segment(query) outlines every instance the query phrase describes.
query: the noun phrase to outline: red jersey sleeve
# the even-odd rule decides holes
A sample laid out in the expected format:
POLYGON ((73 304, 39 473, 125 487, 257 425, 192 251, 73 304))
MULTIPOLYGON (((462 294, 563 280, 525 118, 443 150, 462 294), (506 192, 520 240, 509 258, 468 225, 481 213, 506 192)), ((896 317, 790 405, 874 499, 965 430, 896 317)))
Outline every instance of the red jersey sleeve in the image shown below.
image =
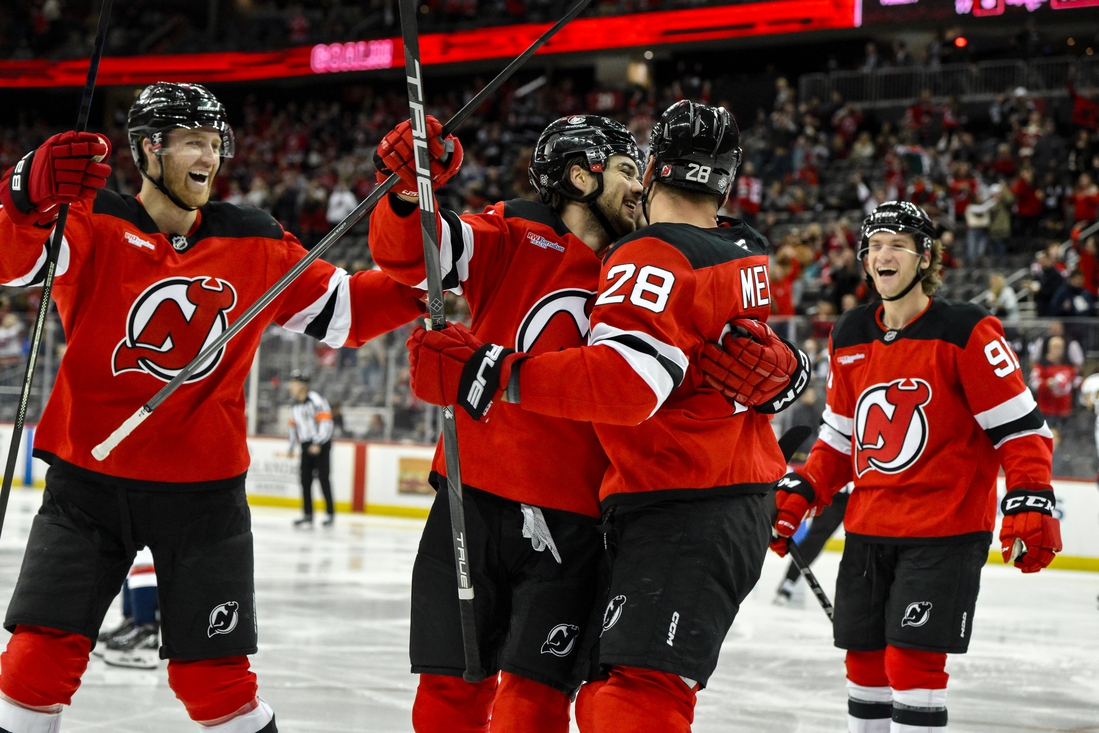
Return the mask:
POLYGON ((855 407, 853 398, 842 369, 837 369, 836 355, 831 337, 829 337, 829 351, 831 362, 827 380, 827 397, 818 439, 811 450, 809 457, 801 472, 810 482, 819 497, 830 503, 831 497, 854 478, 853 463, 853 432, 855 407))
MULTIPOLYGON (((425 312, 417 291, 393 280, 380 271, 368 271, 349 276, 347 272, 321 260, 314 260, 276 301, 276 322, 289 330, 309 335, 334 348, 345 346, 356 347, 412 320, 425 312)), ((292 234, 284 232, 283 258, 276 266, 279 274, 290 270, 307 252, 292 234)))
POLYGON ((655 238, 645 237, 628 242, 612 252, 602 267, 600 289, 593 308, 589 346, 540 355, 523 362, 520 373, 520 403, 526 409, 544 414, 578 420, 625 425, 637 425, 653 415, 684 379, 688 366, 688 354, 701 347, 701 338, 691 326, 695 286, 694 270, 679 251, 655 238))
MULTIPOLYGON (((439 210, 437 214, 440 261, 443 289, 466 297, 472 310, 477 308, 479 298, 490 298, 498 289, 497 283, 503 278, 511 257, 507 223, 503 218, 503 203, 487 208, 484 213, 460 216, 450 210, 439 210)), ((391 195, 383 198, 371 214, 369 242, 372 256, 381 269, 398 282, 426 291, 422 234, 418 209, 396 210, 391 195)), ((398 200, 397 207, 412 204, 398 200)))
POLYGON ((1000 322, 991 315, 981 320, 973 330, 965 347, 957 356, 957 371, 967 401, 976 421, 990 438, 1005 472, 1007 489, 1051 489, 1052 434, 1040 412, 1033 396, 1024 381, 1019 360, 1005 338, 1000 322))
MULTIPOLYGON (((47 255, 47 244, 53 235, 53 226, 46 228, 35 225, 16 225, 0 205, 0 240, 3 244, 0 254, 0 284, 10 287, 20 287, 34 284, 44 278, 47 255)), ((95 237, 91 221, 91 202, 80 200, 70 206, 54 277, 60 278, 68 271, 79 271, 92 248, 95 237)))

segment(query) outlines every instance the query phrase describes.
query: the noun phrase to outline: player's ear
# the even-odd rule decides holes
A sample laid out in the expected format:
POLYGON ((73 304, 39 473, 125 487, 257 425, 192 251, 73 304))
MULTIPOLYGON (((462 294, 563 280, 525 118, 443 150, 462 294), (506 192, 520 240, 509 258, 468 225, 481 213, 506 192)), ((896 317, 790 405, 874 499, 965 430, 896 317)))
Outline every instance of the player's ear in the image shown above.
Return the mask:
POLYGON ((594 179, 588 170, 579 164, 573 164, 569 170, 569 181, 574 187, 585 195, 589 193, 589 187, 594 179))
POLYGON ((148 137, 141 138, 141 144, 145 162, 145 170, 148 175, 153 178, 157 178, 160 174, 160 160, 155 154, 153 145, 151 141, 148 137))
POLYGON ((642 184, 643 188, 648 189, 651 185, 654 173, 655 164, 654 157, 650 156, 645 167, 642 178, 642 184))

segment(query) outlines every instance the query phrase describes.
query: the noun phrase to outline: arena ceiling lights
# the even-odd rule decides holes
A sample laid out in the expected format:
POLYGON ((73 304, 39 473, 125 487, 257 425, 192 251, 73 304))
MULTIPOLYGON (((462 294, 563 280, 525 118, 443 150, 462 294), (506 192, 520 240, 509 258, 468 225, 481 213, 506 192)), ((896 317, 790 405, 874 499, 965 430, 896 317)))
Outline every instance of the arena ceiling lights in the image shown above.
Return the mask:
MULTIPOLYGON (((760 2, 574 20, 540 50, 541 54, 589 53, 611 49, 642 48, 744 37, 851 28, 858 24, 860 0, 767 0, 760 2)), ((157 81, 234 82, 333 74, 404 66, 400 38, 316 45, 262 53, 217 53, 103 58, 99 71, 99 85, 143 85, 157 81)), ((424 34, 420 39, 422 61, 426 66, 516 57, 552 24, 547 23, 510 25, 447 33, 424 34)), ((0 61, 0 87, 75 87, 83 85, 87 71, 87 59, 60 61, 0 61)))

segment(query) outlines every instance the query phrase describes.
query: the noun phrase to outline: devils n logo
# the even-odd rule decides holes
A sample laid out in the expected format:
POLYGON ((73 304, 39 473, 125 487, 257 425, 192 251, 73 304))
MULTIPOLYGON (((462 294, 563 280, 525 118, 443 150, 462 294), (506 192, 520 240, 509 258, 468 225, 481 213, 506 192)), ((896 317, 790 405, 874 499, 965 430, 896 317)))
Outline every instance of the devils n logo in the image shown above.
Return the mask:
MULTIPOLYGON (((236 292, 227 281, 215 278, 199 277, 195 278, 170 278, 153 284, 140 295, 131 307, 127 319, 125 338, 116 346, 112 361, 113 374, 129 371, 142 371, 168 382, 226 329, 227 313, 236 303, 236 292)), ((192 382, 203 378, 216 367, 224 352, 223 348, 201 364, 187 381, 192 382)))
POLYGON ((912 465, 922 454, 928 440, 928 422, 923 407, 931 401, 932 391, 928 383, 919 379, 899 379, 890 383, 874 385, 863 392, 858 401, 855 413, 855 464, 857 475, 861 476, 871 469, 890 474, 900 473, 912 465))

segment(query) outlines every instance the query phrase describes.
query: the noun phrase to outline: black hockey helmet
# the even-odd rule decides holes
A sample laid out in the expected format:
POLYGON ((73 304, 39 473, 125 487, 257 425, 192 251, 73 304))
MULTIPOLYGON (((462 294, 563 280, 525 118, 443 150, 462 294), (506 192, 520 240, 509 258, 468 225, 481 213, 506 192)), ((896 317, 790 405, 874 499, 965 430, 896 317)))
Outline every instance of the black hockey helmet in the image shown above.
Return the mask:
POLYGON ((172 129, 179 128, 193 129, 207 127, 215 129, 221 136, 220 156, 224 158, 234 157, 235 143, 233 132, 227 120, 226 110, 213 94, 201 85, 165 82, 158 82, 145 87, 129 110, 127 129, 132 154, 137 167, 144 172, 141 139, 148 137, 157 151, 164 143, 164 134, 172 129))
POLYGON ((742 152, 739 146, 739 130, 731 114, 723 107, 714 107, 682 100, 669 107, 654 126, 650 138, 650 159, 654 163, 653 181, 666 185, 715 194, 724 199, 731 190, 733 180, 742 158, 742 152))
POLYGON ((296 381, 304 383, 309 383, 311 380, 311 376, 308 372, 300 370, 293 370, 289 376, 289 381, 296 381))
POLYGON ((870 236, 878 232, 905 233, 913 236, 917 247, 917 254, 921 255, 931 249, 932 244, 936 238, 936 225, 919 205, 903 201, 887 201, 878 205, 875 209, 864 221, 862 226, 858 259, 863 259, 868 252, 870 236))
POLYGON ((545 128, 535 146, 528 171, 529 179, 543 203, 550 203, 555 193, 565 198, 582 203, 591 203, 603 192, 602 175, 608 159, 613 155, 627 155, 636 162, 640 171, 642 163, 635 139, 625 126, 606 117, 595 115, 572 115, 558 119, 545 128), (567 182, 569 162, 582 154, 588 170, 597 175, 598 188, 586 196, 580 194, 567 182))

